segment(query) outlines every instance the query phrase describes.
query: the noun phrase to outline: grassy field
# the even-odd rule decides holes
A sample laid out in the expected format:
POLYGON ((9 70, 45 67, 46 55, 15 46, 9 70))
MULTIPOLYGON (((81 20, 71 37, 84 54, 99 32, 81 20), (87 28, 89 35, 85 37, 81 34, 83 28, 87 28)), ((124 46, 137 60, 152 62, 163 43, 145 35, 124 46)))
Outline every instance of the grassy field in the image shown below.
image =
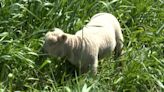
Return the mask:
POLYGON ((50 91, 51 92, 164 92, 164 0, 0 0, 0 92, 24 91, 35 92, 39 92, 41 91, 46 92, 50 91), (98 72, 97 76, 95 78, 91 78, 87 73, 78 77, 74 71, 74 67, 68 63, 68 61, 64 59, 59 59, 52 57, 47 57, 40 51, 44 41, 44 36, 47 31, 52 28, 57 27, 61 28, 66 32, 72 34, 83 27, 93 15, 100 12, 107 12, 111 13, 117 17, 121 24, 125 41, 124 44, 124 54, 119 58, 115 60, 112 57, 106 58, 99 63, 98 72), (122 62, 123 66, 121 68, 117 67, 118 62, 122 62))

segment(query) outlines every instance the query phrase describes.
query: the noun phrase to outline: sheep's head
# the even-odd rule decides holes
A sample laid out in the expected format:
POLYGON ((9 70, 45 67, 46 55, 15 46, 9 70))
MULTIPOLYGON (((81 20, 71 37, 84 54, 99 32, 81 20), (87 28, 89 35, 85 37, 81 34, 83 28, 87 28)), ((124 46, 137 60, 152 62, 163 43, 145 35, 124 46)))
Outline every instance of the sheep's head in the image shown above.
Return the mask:
POLYGON ((64 44, 67 39, 67 36, 66 35, 62 30, 55 28, 53 32, 48 32, 45 36, 45 42, 43 46, 44 51, 47 52, 48 55, 57 56, 63 57, 64 55, 64 44))

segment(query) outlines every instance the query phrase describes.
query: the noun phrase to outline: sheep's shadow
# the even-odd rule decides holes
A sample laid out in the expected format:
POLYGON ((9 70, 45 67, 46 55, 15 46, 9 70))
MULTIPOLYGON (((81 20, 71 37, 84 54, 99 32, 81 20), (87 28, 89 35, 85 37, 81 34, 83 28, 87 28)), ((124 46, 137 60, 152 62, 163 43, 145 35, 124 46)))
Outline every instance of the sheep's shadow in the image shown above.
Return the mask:
POLYGON ((37 65, 37 66, 39 70, 37 71, 40 76, 39 76, 41 80, 46 81, 47 79, 51 79, 54 82, 58 84, 61 84, 66 81, 74 78, 77 76, 79 76, 79 72, 78 68, 71 64, 67 59, 63 58, 58 59, 53 57, 48 57, 51 62, 51 63, 46 64, 42 69, 39 69, 40 65, 41 67, 43 63, 47 60, 47 56, 40 56, 39 58, 38 56, 37 65))
POLYGON ((54 72, 53 76, 55 77, 56 82, 63 82, 69 79, 75 78, 75 77, 79 75, 78 68, 73 65, 66 59, 63 59, 63 58, 59 60, 55 60, 57 61, 53 64, 57 65, 54 67, 52 65, 52 68, 55 68, 53 72, 54 72))

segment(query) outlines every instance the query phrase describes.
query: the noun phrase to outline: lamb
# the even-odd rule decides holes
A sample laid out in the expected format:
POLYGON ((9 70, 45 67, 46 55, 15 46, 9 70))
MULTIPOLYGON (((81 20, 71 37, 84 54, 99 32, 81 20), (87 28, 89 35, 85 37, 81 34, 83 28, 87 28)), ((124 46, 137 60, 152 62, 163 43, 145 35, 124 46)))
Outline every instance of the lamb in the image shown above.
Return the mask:
POLYGON ((111 55, 114 51, 116 57, 119 57, 121 54, 123 46, 123 36, 120 25, 116 17, 109 13, 99 13, 95 15, 94 15, 89 22, 90 23, 87 23, 85 27, 84 27, 79 31, 77 31, 74 35, 72 34, 65 33, 60 29, 55 27, 53 32, 48 32, 45 36, 45 42, 43 46, 44 49, 48 54, 49 55, 60 57, 66 57, 70 63, 74 65, 79 68, 82 73, 88 72, 90 70, 93 75, 97 75, 98 60, 111 55))

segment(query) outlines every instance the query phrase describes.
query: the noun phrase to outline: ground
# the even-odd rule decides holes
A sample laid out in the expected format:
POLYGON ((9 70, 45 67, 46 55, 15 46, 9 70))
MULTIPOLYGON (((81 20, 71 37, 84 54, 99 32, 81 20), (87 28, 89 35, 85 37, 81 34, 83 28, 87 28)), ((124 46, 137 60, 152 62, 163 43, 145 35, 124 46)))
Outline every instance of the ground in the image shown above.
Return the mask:
POLYGON ((114 91, 118 92, 127 91, 133 92, 137 91, 142 92, 164 92, 164 44, 164 5, 163 7, 164 2, 161 0, 156 1, 156 0, 108 0, 97 1, 91 0, 90 1, 86 0, 42 0, 1 0, 0 3, 0 91, 42 91, 65 92, 69 92, 73 91, 78 92, 105 92, 114 91), (84 26, 92 16, 99 12, 109 12, 116 16, 120 21, 124 36, 125 41, 124 44, 124 54, 119 58, 114 61, 113 57, 102 59, 98 68, 98 73, 95 78, 91 78, 88 74, 82 75, 78 75, 74 70, 73 66, 68 63, 67 60, 58 58, 44 56, 41 50, 43 44, 45 33, 50 29, 55 27, 62 28, 65 32, 73 34, 84 26), (117 67, 120 62, 122 63, 122 66, 117 67))

